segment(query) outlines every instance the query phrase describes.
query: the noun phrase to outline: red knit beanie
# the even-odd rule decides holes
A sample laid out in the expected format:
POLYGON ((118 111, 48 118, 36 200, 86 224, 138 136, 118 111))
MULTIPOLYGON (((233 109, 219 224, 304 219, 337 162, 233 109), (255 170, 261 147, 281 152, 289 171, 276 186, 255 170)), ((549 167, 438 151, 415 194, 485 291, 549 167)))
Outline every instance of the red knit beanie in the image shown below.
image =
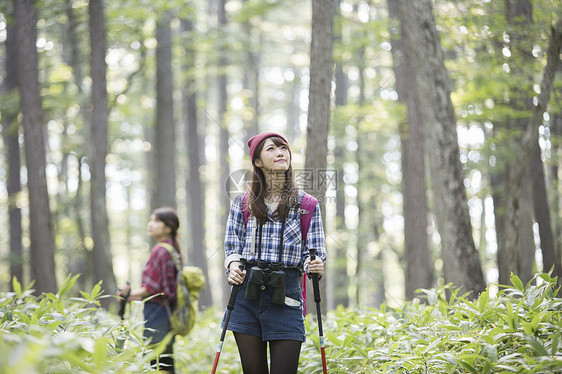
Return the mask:
POLYGON ((259 134, 249 139, 247 143, 249 147, 250 151, 249 151, 252 164, 254 163, 255 156, 256 157, 260 155, 255 155, 255 152, 259 145, 266 139, 272 137, 278 137, 284 140, 287 144, 288 145, 289 144, 287 140, 281 135, 277 133, 273 132, 266 132, 259 134))

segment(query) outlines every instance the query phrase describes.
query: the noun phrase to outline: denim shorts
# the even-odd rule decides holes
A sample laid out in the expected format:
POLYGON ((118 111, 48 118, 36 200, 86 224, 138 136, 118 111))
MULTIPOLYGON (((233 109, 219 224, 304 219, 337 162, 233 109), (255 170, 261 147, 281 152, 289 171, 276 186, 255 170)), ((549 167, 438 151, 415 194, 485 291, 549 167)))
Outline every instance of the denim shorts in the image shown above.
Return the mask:
POLYGON ((166 307, 157 303, 151 302, 146 302, 144 305, 143 314, 145 321, 145 328, 143 333, 144 339, 151 339, 151 343, 157 343, 163 340, 166 335, 170 330, 170 323, 168 311, 166 307))
POLYGON ((296 269, 284 269, 285 275, 285 304, 273 304, 271 300, 272 288, 266 286, 260 292, 257 300, 248 300, 245 295, 249 272, 247 274, 237 296, 234 308, 231 313, 227 329, 236 332, 261 337, 263 341, 280 340, 288 340, 305 341, 305 332, 303 312, 303 301, 299 282, 300 272, 296 269))
MULTIPOLYGON (((152 302, 146 302, 144 305, 143 314, 145 321, 143 336, 146 341, 150 340, 150 345, 160 343, 171 329, 170 324, 169 313, 172 311, 165 306, 152 302)), ((151 366, 154 370, 158 369, 163 370, 168 370, 175 374, 173 354, 173 347, 175 339, 175 335, 168 343, 161 355, 159 355, 158 359, 151 360, 151 366)))

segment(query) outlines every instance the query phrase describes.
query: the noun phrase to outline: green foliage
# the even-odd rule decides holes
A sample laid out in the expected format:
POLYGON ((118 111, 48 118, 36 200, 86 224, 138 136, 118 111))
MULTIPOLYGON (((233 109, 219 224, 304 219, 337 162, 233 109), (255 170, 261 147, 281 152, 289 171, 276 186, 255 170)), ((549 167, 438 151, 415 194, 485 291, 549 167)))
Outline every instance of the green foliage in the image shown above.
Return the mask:
MULTIPOLYGON (((511 279, 513 287, 505 287, 493 297, 488 290, 473 300, 446 286, 436 290, 422 290, 426 297, 426 303, 415 300, 397 309, 383 305, 379 310, 338 309, 329 313, 324 322, 326 356, 330 373, 506 373, 553 373, 562 371, 561 322, 562 300, 558 296, 556 281, 547 274, 539 274, 525 286, 515 274, 511 279)), ((13 292, 0 294, 0 373, 141 373, 151 372, 146 363, 156 354, 144 345, 140 332, 142 324, 135 320, 135 313, 129 313, 128 320, 120 321, 113 315, 97 307, 99 300, 99 283, 89 292, 80 292, 81 298, 69 297, 77 277, 68 276, 58 293, 34 297, 30 286, 24 289, 17 280, 13 280, 13 292)), ((213 362, 221 330, 222 311, 209 310, 201 314, 191 335, 175 340, 175 357, 178 372, 201 373, 209 372, 213 362)), ((306 321, 308 337, 302 349, 299 373, 322 373, 317 324, 310 314, 306 321)), ((241 369, 235 342, 229 332, 223 346, 218 373, 240 373, 241 369)))
POLYGON ((145 347, 137 331, 139 327, 129 327, 117 320, 115 316, 98 307, 101 293, 101 284, 96 284, 90 292, 79 292, 82 297, 76 298, 69 296, 78 276, 68 276, 56 294, 49 293, 38 297, 34 296, 30 286, 24 289, 14 277, 13 284, 14 292, 4 293, 0 295, 0 361, 2 365, 0 372, 8 374, 15 373, 123 373, 142 372, 151 355, 143 356, 142 352, 151 353, 145 347), (134 349, 123 349, 125 342, 134 349))
MULTIPOLYGON (((539 274, 525 287, 516 275, 511 278, 513 287, 505 288, 492 298, 488 289, 475 300, 460 296, 446 287, 436 290, 423 290, 427 298, 426 306, 415 300, 399 308, 387 308, 365 311, 337 309, 328 319, 324 327, 329 373, 372 373, 374 368, 380 373, 551 373, 562 371, 562 352, 560 345, 562 300, 557 297, 556 280, 545 274, 539 274)), ((313 362, 312 357, 319 357, 318 340, 314 326, 309 326, 310 340, 303 349, 301 371, 309 373, 321 373, 320 358, 313 362)))

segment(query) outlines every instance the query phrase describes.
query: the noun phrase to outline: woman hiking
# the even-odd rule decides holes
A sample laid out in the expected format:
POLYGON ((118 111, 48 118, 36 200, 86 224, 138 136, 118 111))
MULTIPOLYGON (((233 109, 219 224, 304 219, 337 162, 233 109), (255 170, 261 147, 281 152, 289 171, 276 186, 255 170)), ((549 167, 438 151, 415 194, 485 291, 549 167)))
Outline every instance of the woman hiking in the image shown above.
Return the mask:
POLYGON ((227 328, 233 332, 238 348, 244 374, 280 373, 288 374, 297 372, 301 346, 305 339, 303 304, 299 279, 303 272, 323 274, 326 259, 325 240, 319 207, 317 203, 311 212, 301 209, 300 204, 305 193, 297 187, 292 166, 292 156, 289 144, 282 135, 270 131, 252 137, 248 142, 250 157, 253 167, 253 174, 249 189, 244 196, 237 197, 232 203, 227 223, 225 238, 226 266, 229 285, 241 285, 227 328), (300 214, 313 214, 306 238, 303 244, 300 223, 300 214), (316 249, 317 258, 311 262, 309 255, 310 248, 316 249), (247 260, 246 270, 239 270, 240 258, 247 260), (267 351, 269 345, 270 363, 267 362, 267 351), (250 216, 246 223, 245 214, 250 216))
MULTIPOLYGON (((150 217, 147 229, 148 235, 156 241, 142 274, 141 287, 131 290, 128 284, 119 291, 118 296, 129 295, 126 301, 150 299, 144 303, 143 313, 145 324, 143 334, 144 338, 152 344, 160 343, 170 331, 170 315, 175 307, 176 291, 176 268, 171 254, 168 249, 172 247, 180 256, 184 263, 177 238, 177 234, 179 227, 179 219, 174 208, 164 207, 154 210, 150 217)), ((151 367, 161 373, 175 373, 174 367, 173 350, 174 337, 173 336, 163 353, 155 360, 151 360, 151 367)))

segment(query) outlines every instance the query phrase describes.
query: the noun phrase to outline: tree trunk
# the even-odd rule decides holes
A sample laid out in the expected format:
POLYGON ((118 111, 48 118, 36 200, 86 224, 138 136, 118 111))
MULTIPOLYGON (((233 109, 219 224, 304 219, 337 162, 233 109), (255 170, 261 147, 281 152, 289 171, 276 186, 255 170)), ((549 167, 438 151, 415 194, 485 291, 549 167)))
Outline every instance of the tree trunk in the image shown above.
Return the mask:
MULTIPOLYGON (((201 268, 206 278, 209 280, 205 242, 205 205, 204 188, 200 173, 201 168, 204 164, 201 159, 201 152, 200 148, 204 147, 204 143, 198 131, 197 94, 197 87, 195 77, 193 73, 196 69, 195 64, 196 50, 193 35, 194 29, 192 20, 183 19, 181 22, 182 30, 185 35, 184 42, 186 53, 184 60, 183 70, 186 77, 183 86, 183 106, 182 110, 184 119, 184 144, 188 152, 189 172, 185 187, 187 192, 188 210, 188 221, 190 225, 190 240, 187 252, 189 261, 196 266, 201 268)), ((212 305, 211 299, 210 286, 209 283, 200 295, 200 306, 212 305)))
MULTIPOLYGON (((325 199, 326 185, 321 178, 327 167, 327 142, 330 119, 330 95, 333 72, 332 68, 333 59, 332 55, 333 41, 333 2, 324 0, 312 0, 312 36, 310 52, 310 78, 307 135, 305 158, 305 169, 307 173, 311 173, 312 187, 311 193, 319 199, 321 212, 325 224, 325 199)), ((320 282, 322 288, 321 292, 325 295, 324 282, 320 282)), ((321 298, 326 300, 326 296, 321 298)))
MULTIPOLYGON (((358 171, 357 196, 358 219, 357 232, 357 238, 355 264, 355 273, 354 282, 355 290, 354 301, 356 305, 361 305, 361 296, 364 287, 363 282, 365 278, 365 254, 368 253, 368 246, 374 236, 378 234, 372 230, 372 225, 366 224, 375 219, 368 214, 377 210, 376 200, 372 199, 368 184, 360 181, 369 181, 371 177, 372 164, 368 162, 375 159, 370 151, 371 147, 365 146, 371 135, 360 127, 363 121, 362 115, 358 115, 354 119, 356 123, 356 139, 357 144, 356 159, 358 171)), ((366 101, 364 65, 365 47, 360 47, 356 53, 355 59, 357 61, 359 93, 357 103, 358 107, 362 107, 366 101)), ((384 278, 384 273, 378 269, 374 269, 377 278, 384 278)), ((376 284, 381 288, 381 293, 385 295, 384 282, 376 284)), ((354 14, 357 14, 357 4, 354 7, 354 14)))
MULTIPOLYGON (((68 259, 67 268, 71 274, 81 274, 77 282, 78 288, 85 289, 91 286, 93 275, 93 268, 85 266, 91 254, 86 248, 86 231, 83 216, 85 209, 82 195, 83 187, 83 182, 81 166, 87 160, 84 154, 78 153, 76 157, 78 161, 77 173, 78 184, 75 195, 71 200, 69 207, 71 211, 69 214, 75 222, 79 240, 76 256, 68 259)), ((67 23, 65 29, 66 39, 64 47, 65 57, 72 70, 75 84, 78 90, 80 105, 80 113, 83 123, 89 123, 88 116, 89 99, 83 92, 83 78, 84 64, 80 52, 79 44, 78 25, 76 17, 74 12, 72 0, 65 0, 65 7, 67 18, 67 23)), ((75 136, 86 138, 83 133, 86 129, 80 128, 75 136)))
MULTIPOLYGON (((91 57, 92 101, 90 146, 89 159, 91 177, 90 184, 90 201, 93 248, 92 252, 94 273, 94 282, 103 281, 103 288, 107 294, 113 294, 117 288, 113 268, 109 232, 109 226, 106 202, 106 186, 105 163, 108 151, 108 102, 106 84, 106 65, 105 60, 106 48, 104 0, 89 0, 89 17, 91 57)), ((102 305, 107 306, 110 301, 104 301, 102 305)))
POLYGON ((321 202, 322 212, 322 217, 325 217, 325 198, 326 186, 318 176, 327 169, 327 142, 330 119, 330 96, 333 71, 332 63, 333 7, 332 1, 318 0, 313 0, 312 5, 313 9, 312 18, 312 36, 310 58, 310 78, 307 135, 307 143, 305 157, 305 170, 312 172, 312 191, 321 202))
MULTIPOLYGON (((554 161, 550 169, 550 174, 553 180, 551 184, 553 188, 551 204, 552 210, 556 214, 553 214, 554 228, 554 259, 555 261, 553 275, 558 277, 558 284, 562 286, 562 215, 560 213, 562 198, 562 193, 560 193, 562 185, 562 181, 559 177, 560 164, 562 161, 562 145, 558 142, 557 146, 553 147, 552 153, 554 161)), ((551 124, 551 136, 562 139, 562 113, 553 113, 551 124)), ((555 92, 557 108, 562 108, 562 88, 558 87, 555 92)), ((562 64, 559 63, 558 74, 562 73, 562 64)), ((549 271, 550 269, 546 267, 546 262, 544 271, 549 271)))
POLYGON ((413 72, 409 62, 404 57, 404 53, 400 35, 398 2, 394 0, 388 0, 388 6, 391 23, 390 31, 393 61, 396 82, 395 86, 399 97, 398 101, 407 107, 406 122, 400 125, 400 129, 402 152, 402 183, 406 269, 405 280, 405 297, 410 300, 416 296, 415 291, 420 288, 431 288, 433 284, 434 271, 433 262, 429 251, 427 230, 428 224, 428 207, 426 193, 426 186, 422 122, 421 124, 413 72))
MULTIPOLYGON (((532 47, 528 31, 532 23, 532 10, 531 3, 527 0, 505 0, 505 17, 511 28, 508 32, 510 40, 511 61, 510 66, 510 74, 516 79, 522 79, 517 84, 509 88, 508 92, 510 97, 509 106, 514 116, 508 119, 505 127, 508 134, 512 134, 514 130, 523 131, 528 122, 528 116, 524 113, 533 107, 529 94, 533 80, 522 66, 529 66, 532 62, 532 57, 529 53, 532 47)), ((511 272, 518 274, 524 283, 531 277, 528 267, 530 261, 534 264, 534 235, 532 229, 531 182, 529 178, 532 173, 525 173, 515 210, 511 211, 505 207, 497 206, 506 214, 504 224, 508 224, 514 217, 507 216, 508 211, 517 215, 518 229, 518 236, 516 241, 503 234, 504 243, 498 247, 499 284, 509 284, 511 272)), ((506 175, 503 181, 510 183, 509 174, 519 165, 514 165, 511 160, 504 160, 504 167, 506 175)), ((520 139, 513 135, 508 135, 510 148, 517 149, 520 139)), ((505 194, 511 187, 506 184, 500 193, 505 194)), ((507 228, 499 226, 499 231, 507 228)))
MULTIPOLYGON (((257 31, 259 34, 260 42, 256 47, 255 43, 251 43, 245 48, 248 48, 245 54, 245 61, 246 61, 243 72, 243 80, 242 84, 244 89, 247 94, 243 95, 248 99, 248 105, 253 111, 252 116, 248 118, 244 117, 245 123, 245 128, 249 130, 249 134, 256 135, 259 131, 259 71, 262 40, 261 31, 258 27, 257 31)), ((248 42, 252 42, 252 26, 248 19, 242 25, 245 38, 248 42)), ((249 0, 242 0, 242 4, 247 4, 249 0)))
POLYGON ((31 279, 36 281, 35 288, 38 293, 45 292, 56 292, 57 287, 55 274, 54 247, 54 239, 52 223, 52 216, 49 205, 49 198, 46 179, 46 128, 43 123, 44 119, 41 101, 38 68, 38 55, 36 46, 37 34, 37 18, 36 9, 32 0, 13 0, 14 5, 17 45, 18 77, 24 136, 29 198, 29 222, 31 273, 31 279))
MULTIPOLYGON (((230 180, 229 175, 230 170, 229 157, 229 140, 230 136, 226 117, 228 96, 227 87, 227 78, 226 69, 228 65, 228 61, 227 57, 228 51, 226 44, 219 45, 218 74, 217 80, 218 98, 219 138, 219 145, 220 175, 221 187, 219 190, 219 226, 221 229, 219 232, 219 238, 223 240, 225 224, 227 222, 230 203, 229 197, 227 193, 230 189, 228 184, 230 180)), ((218 26, 223 33, 227 34, 227 24, 225 4, 227 0, 218 0, 218 26)), ((229 292, 229 288, 227 284, 223 283, 222 293, 223 297, 223 304, 228 303, 229 292)), ((219 258, 216 260, 221 264, 224 260, 224 252, 219 250, 219 258)))
POLYGON ((464 177, 459 158, 459 149, 456 132, 456 120, 450 96, 449 81, 433 14, 432 4, 431 0, 421 0, 413 2, 400 0, 400 14, 405 56, 412 64, 420 110, 420 121, 425 132, 433 135, 425 138, 425 148, 428 153, 432 190, 435 197, 434 206, 438 229, 441 237, 444 276, 446 283, 452 283, 456 287, 462 287, 464 291, 473 291, 472 297, 477 297, 486 287, 480 263, 479 255, 474 244, 466 194, 463 183, 464 177))
MULTIPOLYGON (((333 309, 340 304, 345 307, 349 306, 348 288, 349 284, 347 270, 347 235, 341 235, 347 233, 345 218, 346 197, 343 182, 343 174, 345 159, 345 149, 346 145, 345 128, 339 128, 334 130, 341 133, 334 136, 336 144, 335 146, 333 168, 335 169, 336 185, 336 225, 337 241, 334 249, 334 260, 331 265, 333 276, 327 279, 328 292, 327 309, 333 309)), ((343 62, 341 58, 336 59, 335 78, 335 110, 336 118, 335 123, 342 123, 338 118, 338 112, 347 105, 348 95, 347 96, 348 84, 348 80, 343 68, 343 62)), ((334 9, 335 18, 334 37, 334 42, 341 43, 342 37, 342 18, 340 8, 341 0, 335 0, 334 9)))
POLYGON ((537 141, 533 148, 531 158, 530 169, 532 185, 533 203, 533 207, 535 218, 539 225, 540 245, 543 256, 543 271, 548 272, 551 268, 556 267, 556 259, 554 241, 547 188, 546 187, 546 181, 539 143, 537 141))
MULTIPOLYGON (((503 262, 499 263, 500 275, 500 283, 508 284, 511 271, 518 274, 523 282, 529 281, 534 273, 535 253, 534 234, 532 230, 532 212, 535 211, 535 217, 539 225, 539 232, 545 261, 554 264, 552 232, 543 168, 538 141, 535 140, 535 144, 529 158, 529 167, 522 182, 523 188, 517 202, 513 206, 513 211, 504 209, 508 212, 521 216, 516 219, 512 217, 506 217, 506 222, 517 223, 517 238, 504 237, 509 242, 499 248, 498 256, 503 262), (511 247, 506 244, 516 246, 511 247)), ((533 109, 532 97, 532 88, 533 76, 529 72, 529 68, 534 62, 532 51, 534 41, 531 32, 533 21, 532 3, 528 0, 505 0, 506 19, 510 27, 509 34, 511 57, 510 72, 517 81, 514 86, 510 88, 510 106, 513 112, 513 119, 509 122, 508 130, 523 132, 528 125, 530 118, 526 113, 533 109)), ((512 173, 512 169, 521 167, 516 164, 509 163, 506 167, 507 173, 512 173)), ((516 138, 510 144, 517 149, 520 145, 520 139, 516 138)), ((506 186, 506 190, 514 188, 512 186, 506 186)), ((510 179, 506 179, 507 183, 511 183, 510 179)))
POLYGON ((154 180, 151 208, 153 209, 166 206, 176 208, 175 138, 175 130, 173 96, 174 87, 172 69, 172 46, 171 15, 164 13, 159 20, 156 29, 156 39, 157 43, 156 56, 156 114, 154 130, 154 180))
MULTIPOLYGON (((22 191, 20 175, 21 164, 20 149, 18 140, 19 130, 19 125, 16 120, 18 112, 18 106, 14 105, 2 110, 2 132, 5 150, 7 177, 8 219, 9 217, 9 250, 10 280, 14 277, 21 282, 25 282, 23 270, 22 217, 21 208, 18 207, 17 200, 22 191)), ((10 22, 7 26, 7 37, 5 41, 6 51, 5 57, 6 75, 0 88, 0 95, 10 95, 15 101, 18 87, 17 76, 18 66, 15 28, 10 22)), ((13 284, 10 281, 10 290, 13 284)))
MULTIPOLYGON (((508 170, 507 180, 506 209, 506 223, 505 230, 506 244, 507 248, 517 248, 520 239, 519 236, 520 222, 518 213, 521 193, 521 183, 527 170, 532 151, 537 141, 538 134, 538 130, 543 121, 543 115, 549 102, 554 78, 557 67, 560 62, 560 53, 562 41, 562 21, 559 21, 555 28, 553 28, 551 40, 547 52, 547 64, 545 68, 537 104, 534 108, 532 118, 525 130, 520 142, 520 149, 515 156, 514 166, 508 170)), ((514 260, 510 257, 500 259, 509 263, 514 260)))
POLYGON ((533 213, 532 186, 530 176, 531 174, 529 169, 522 183, 522 191, 520 203, 520 226, 519 228, 520 240, 517 269, 518 269, 517 273, 522 281, 525 283, 532 279, 535 269, 535 257, 536 247, 534 238, 533 221, 533 213))

